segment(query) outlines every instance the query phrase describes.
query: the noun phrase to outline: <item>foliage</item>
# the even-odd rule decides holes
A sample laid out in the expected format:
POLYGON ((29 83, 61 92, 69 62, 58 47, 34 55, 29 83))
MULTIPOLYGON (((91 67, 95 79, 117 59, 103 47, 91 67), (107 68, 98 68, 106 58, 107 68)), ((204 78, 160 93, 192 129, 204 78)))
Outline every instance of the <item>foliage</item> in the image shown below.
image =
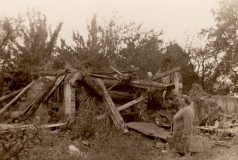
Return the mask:
POLYGON ((192 84, 197 82, 198 80, 198 75, 194 72, 194 68, 190 61, 189 53, 188 55, 177 43, 173 43, 171 42, 166 48, 166 49, 163 60, 160 65, 161 65, 161 71, 165 71, 176 67, 180 67, 181 70, 180 71, 182 76, 183 84, 183 89, 184 93, 188 93, 188 92, 192 86, 192 84))
POLYGON ((154 30, 146 31, 141 31, 141 26, 134 23, 124 24, 119 24, 119 19, 115 16, 108 22, 109 23, 105 22, 104 26, 97 24, 97 18, 95 15, 91 21, 91 25, 88 26, 89 38, 87 42, 84 41, 81 35, 77 32, 73 32, 73 40, 75 45, 71 46, 67 45, 64 40, 61 40, 61 47, 58 48, 59 55, 59 59, 66 59, 66 63, 74 67, 78 68, 82 68, 83 64, 88 63, 92 64, 95 70, 99 71, 108 69, 110 65, 120 69, 126 70, 130 66, 132 65, 140 68, 142 73, 150 71, 154 72, 158 70, 158 65, 162 55, 160 49, 162 45, 162 41, 160 38, 161 32, 155 32, 154 30), (75 66, 74 64, 80 65, 82 66, 75 66))
POLYGON ((0 21, 0 28, 2 28, 2 37, 0 43, 1 76, 0 76, 2 84, 0 85, 12 91, 21 88, 27 84, 35 78, 34 75, 37 71, 51 69, 54 58, 55 49, 58 35, 60 30, 62 26, 61 22, 52 33, 47 24, 47 19, 44 15, 34 10, 27 12, 25 16, 20 15, 16 18, 10 18, 6 17, 0 21), (8 82, 7 84, 3 84, 3 82, 8 82))
MULTIPOLYGON (((219 3, 219 8, 215 10, 212 10, 213 15, 216 22, 216 27, 208 29, 202 29, 201 34, 207 37, 208 41, 208 46, 211 47, 210 50, 214 56, 215 61, 216 65, 214 67, 214 71, 211 80, 213 80, 213 82, 218 81, 220 76, 226 76, 232 81, 231 85, 225 83, 226 87, 227 87, 231 90, 234 89, 234 83, 235 85, 237 82, 238 76, 237 72, 238 62, 238 58, 237 54, 238 50, 238 38, 237 40, 238 32, 238 21, 237 17, 238 13, 238 1, 236 0, 220 0, 219 3)), ((236 89, 238 87, 236 86, 235 86, 236 89)), ((219 87, 216 88, 219 90, 219 87)))

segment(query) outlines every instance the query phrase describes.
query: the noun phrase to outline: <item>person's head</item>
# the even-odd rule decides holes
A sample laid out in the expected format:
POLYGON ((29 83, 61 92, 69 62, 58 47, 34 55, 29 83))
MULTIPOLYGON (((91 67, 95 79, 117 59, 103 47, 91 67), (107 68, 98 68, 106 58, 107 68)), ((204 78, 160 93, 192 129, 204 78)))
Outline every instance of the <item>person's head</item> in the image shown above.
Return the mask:
POLYGON ((190 105, 191 104, 191 100, 189 96, 185 95, 182 95, 181 98, 181 103, 185 105, 190 105))

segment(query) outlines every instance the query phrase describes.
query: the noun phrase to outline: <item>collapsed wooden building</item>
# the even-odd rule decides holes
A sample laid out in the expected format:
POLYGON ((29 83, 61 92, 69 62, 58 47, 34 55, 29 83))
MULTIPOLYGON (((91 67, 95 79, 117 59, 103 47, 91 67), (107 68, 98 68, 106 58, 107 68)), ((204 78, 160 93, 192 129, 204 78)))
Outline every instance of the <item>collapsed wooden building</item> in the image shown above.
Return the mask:
MULTIPOLYGON (((134 124, 129 122, 151 122, 146 116, 150 109, 152 114, 156 110, 163 110, 173 107, 175 98, 182 93, 182 80, 179 72, 180 68, 178 67, 173 69, 142 80, 137 78, 136 73, 137 71, 132 70, 127 72, 119 71, 111 66, 113 72, 107 73, 95 73, 70 69, 62 71, 43 71, 38 73, 39 78, 31 82, 29 85, 22 89, 11 93, 0 98, 0 103, 2 104, 2 108, 0 108, 0 119, 1 123, 9 124, 29 121, 35 118, 36 116, 43 120, 45 124, 56 123, 53 119, 53 114, 62 113, 68 117, 64 124, 73 122, 75 117, 75 112, 78 107, 84 107, 82 106, 78 106, 77 97, 84 90, 88 92, 91 96, 100 98, 112 120, 115 126, 124 132, 128 132, 128 128, 138 127, 138 123, 134 124), (44 113, 40 112, 44 108, 44 113)), ((160 125, 170 125, 167 123, 173 117, 168 114, 159 113, 162 118, 160 125)), ((164 138, 166 135, 160 137, 164 138)))

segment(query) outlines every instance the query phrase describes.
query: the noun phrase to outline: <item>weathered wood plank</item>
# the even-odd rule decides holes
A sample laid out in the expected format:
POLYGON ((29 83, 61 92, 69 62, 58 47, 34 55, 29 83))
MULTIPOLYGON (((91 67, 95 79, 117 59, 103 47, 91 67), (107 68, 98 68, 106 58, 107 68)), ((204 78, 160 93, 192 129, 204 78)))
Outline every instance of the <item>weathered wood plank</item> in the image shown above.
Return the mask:
POLYGON ((144 97, 140 97, 136 99, 121 106, 117 108, 117 111, 120 111, 129 107, 145 99, 144 97))
POLYGON ((5 111, 6 111, 8 107, 12 105, 24 92, 35 82, 35 80, 33 81, 21 91, 18 95, 5 106, 0 110, 0 114, 1 114, 5 111))
POLYGON ((22 89, 20 89, 18 90, 3 96, 0 98, 0 102, 5 100, 13 96, 14 96, 22 91, 22 89))
POLYGON ((108 111, 116 127, 122 130, 123 132, 124 133, 129 132, 121 116, 118 111, 117 112, 116 106, 112 100, 102 81, 102 80, 90 77, 85 77, 84 80, 93 90, 101 96, 102 96, 105 103, 108 111))
POLYGON ((155 81, 159 79, 169 75, 180 70, 180 67, 175 67, 177 68, 174 68, 165 72, 160 73, 152 77, 151 76, 151 80, 155 81))
MULTIPOLYGON (((165 84, 152 81, 140 80, 132 80, 125 82, 121 82, 121 84, 131 86, 133 87, 146 89, 151 90, 155 90, 162 91, 167 89, 167 87, 172 86, 174 86, 174 83, 170 84, 165 84)), ((121 81, 109 79, 104 79, 103 81, 105 86, 109 87, 108 88, 114 84, 121 81)))
POLYGON ((113 91, 108 91, 112 99, 133 99, 134 96, 135 95, 128 92, 113 91))
POLYGON ((166 90, 168 86, 171 86, 175 84, 167 84, 159 83, 151 81, 139 80, 133 80, 126 83, 127 84, 133 87, 148 89, 154 90, 158 90, 163 91, 161 90, 166 90))
POLYGON ((47 71, 40 71, 36 74, 38 74, 38 76, 57 76, 57 75, 65 73, 65 71, 63 70, 50 70, 52 71, 49 70, 47 71))

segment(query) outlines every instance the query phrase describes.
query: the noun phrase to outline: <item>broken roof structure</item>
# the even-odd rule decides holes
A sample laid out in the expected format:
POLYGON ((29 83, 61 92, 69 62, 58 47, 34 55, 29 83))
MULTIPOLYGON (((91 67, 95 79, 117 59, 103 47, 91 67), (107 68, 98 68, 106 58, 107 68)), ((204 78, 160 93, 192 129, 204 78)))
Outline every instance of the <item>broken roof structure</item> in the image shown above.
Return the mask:
MULTIPOLYGON (((162 108, 165 101, 172 103, 168 97, 172 97, 182 93, 182 83, 181 76, 179 72, 180 68, 178 67, 173 69, 142 80, 136 77, 136 71, 129 71, 125 72, 119 71, 113 67, 110 68, 114 71, 110 73, 96 73, 81 71, 73 69, 68 69, 64 71, 43 71, 38 73, 39 78, 33 81, 26 87, 18 91, 13 92, 0 98, 0 101, 3 105, 0 111, 1 121, 4 123, 10 123, 16 120, 19 122, 24 121, 37 114, 42 107, 44 107, 55 112, 63 111, 68 118, 68 123, 70 123, 74 120, 74 116, 77 106, 77 102, 76 94, 80 94, 80 87, 85 86, 85 85, 102 99, 109 114, 115 126, 123 132, 128 132, 128 128, 140 128, 138 123, 127 125, 124 119, 123 111, 132 106, 137 107, 132 114, 141 114, 143 108, 137 104, 144 104, 144 106, 148 107, 148 101, 151 101, 153 93, 162 108)), ((43 115, 48 115, 49 111, 43 115)), ((166 133, 164 133, 162 137, 163 139, 166 133)), ((152 105, 151 108, 156 107, 152 105)))

